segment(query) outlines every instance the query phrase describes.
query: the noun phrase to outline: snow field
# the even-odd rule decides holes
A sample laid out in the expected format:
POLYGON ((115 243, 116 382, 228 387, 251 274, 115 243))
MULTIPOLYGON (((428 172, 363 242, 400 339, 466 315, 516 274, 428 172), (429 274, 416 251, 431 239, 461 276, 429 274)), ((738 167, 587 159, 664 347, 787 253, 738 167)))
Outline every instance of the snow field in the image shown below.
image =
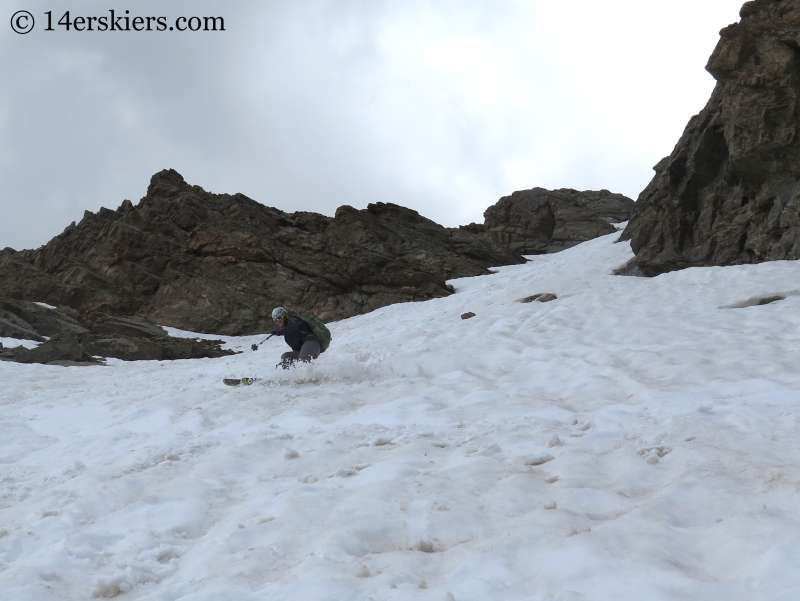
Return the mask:
POLYGON ((273 369, 286 345, 273 338, 254 353, 248 349, 265 335, 225 339, 243 354, 217 359, 168 362, 109 362, 108 367, 59 367, 0 363, 0 589, 7 598, 39 600, 108 597, 155 600, 282 599, 580 600, 753 599, 786 600, 800 598, 800 565, 798 401, 800 394, 800 298, 793 289, 800 267, 793 261, 723 268, 695 268, 648 279, 610 275, 633 255, 613 234, 488 276, 452 281, 458 294, 429 302, 401 304, 332 324, 333 345, 315 364, 287 371, 273 369), (262 377, 250 387, 225 388, 222 377, 262 377), (515 300, 543 291, 558 294, 556 301, 520 303, 515 300), (759 307, 757 298, 782 295, 787 299, 759 307))

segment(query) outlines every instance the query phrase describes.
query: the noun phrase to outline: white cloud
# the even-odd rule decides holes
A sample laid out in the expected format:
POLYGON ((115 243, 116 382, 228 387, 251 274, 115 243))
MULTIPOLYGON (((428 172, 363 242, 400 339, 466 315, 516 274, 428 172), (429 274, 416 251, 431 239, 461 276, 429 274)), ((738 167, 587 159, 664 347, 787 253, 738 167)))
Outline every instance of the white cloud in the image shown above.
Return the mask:
MULTIPOLYGON (((284 210, 312 210, 330 214, 342 203, 361 208, 374 201, 399 202, 449 226, 483 219, 481 213, 500 196, 527 187, 609 188, 635 197, 652 176, 651 166, 672 149, 689 117, 703 107, 715 82, 703 69, 721 27, 738 19, 739 0, 640 2, 618 0, 606 2, 300 2, 200 2, 137 2, 136 14, 224 15, 226 33, 81 34, 35 30, 25 37, 0 28, 0 64, 7 82, 0 92, 0 211, 0 246, 28 247, 40 245, 84 212, 142 196, 153 172, 173 166, 191 182, 216 192, 240 192, 284 210)), ((72 14, 104 14, 106 3, 75 0, 72 14)), ((37 0, 27 9, 37 15, 53 7, 37 0)))

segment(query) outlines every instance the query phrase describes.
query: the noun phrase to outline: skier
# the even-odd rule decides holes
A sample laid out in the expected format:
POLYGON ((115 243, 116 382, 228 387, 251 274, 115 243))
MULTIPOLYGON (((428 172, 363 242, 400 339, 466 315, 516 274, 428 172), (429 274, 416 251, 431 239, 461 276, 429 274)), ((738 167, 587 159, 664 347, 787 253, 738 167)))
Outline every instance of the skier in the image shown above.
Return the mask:
POLYGON ((321 351, 321 346, 308 324, 298 316, 290 316, 284 307, 276 307, 272 313, 272 318, 278 326, 278 329, 272 330, 269 334, 283 336, 287 343, 293 350, 282 354, 280 365, 287 370, 295 361, 308 362, 318 357, 321 351))

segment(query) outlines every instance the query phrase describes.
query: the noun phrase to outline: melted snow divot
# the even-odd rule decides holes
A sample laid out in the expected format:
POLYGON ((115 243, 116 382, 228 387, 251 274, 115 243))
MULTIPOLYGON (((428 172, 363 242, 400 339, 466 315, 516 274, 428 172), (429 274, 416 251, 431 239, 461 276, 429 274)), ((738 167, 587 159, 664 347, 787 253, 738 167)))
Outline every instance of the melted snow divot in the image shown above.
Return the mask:
POLYGON ((795 296, 800 295, 800 290, 793 290, 788 292, 753 296, 747 299, 727 305, 720 306, 719 309, 740 308, 744 308, 767 305, 775 302, 782 301, 791 296, 795 296))

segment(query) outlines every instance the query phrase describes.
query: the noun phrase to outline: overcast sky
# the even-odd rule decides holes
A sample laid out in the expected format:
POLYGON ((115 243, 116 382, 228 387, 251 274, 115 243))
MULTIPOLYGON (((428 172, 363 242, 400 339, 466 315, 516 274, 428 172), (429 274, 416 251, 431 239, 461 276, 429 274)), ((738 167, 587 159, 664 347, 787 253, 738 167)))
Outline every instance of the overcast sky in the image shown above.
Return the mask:
POLYGON ((43 244, 88 209, 116 208, 126 197, 136 203, 144 195, 151 175, 164 168, 176 168, 188 182, 214 192, 240 193, 285 211, 306 210, 332 215, 342 203, 361 208, 374 201, 396 202, 450 227, 482 220, 483 211, 505 194, 533 187, 613 190, 635 198, 652 177, 652 166, 673 148, 689 118, 704 107, 715 82, 704 68, 722 27, 737 20, 742 0, 672 0, 386 1, 176 1, 0 0, 0 247, 31 248, 43 244), (164 16, 171 27, 179 16, 222 16, 225 32, 68 32, 56 23, 68 8, 72 17, 107 16, 110 8, 136 16, 164 16), (24 8, 37 22, 32 32, 19 36, 10 27, 11 15, 24 8), (52 11, 54 31, 46 31, 46 11, 52 11))

